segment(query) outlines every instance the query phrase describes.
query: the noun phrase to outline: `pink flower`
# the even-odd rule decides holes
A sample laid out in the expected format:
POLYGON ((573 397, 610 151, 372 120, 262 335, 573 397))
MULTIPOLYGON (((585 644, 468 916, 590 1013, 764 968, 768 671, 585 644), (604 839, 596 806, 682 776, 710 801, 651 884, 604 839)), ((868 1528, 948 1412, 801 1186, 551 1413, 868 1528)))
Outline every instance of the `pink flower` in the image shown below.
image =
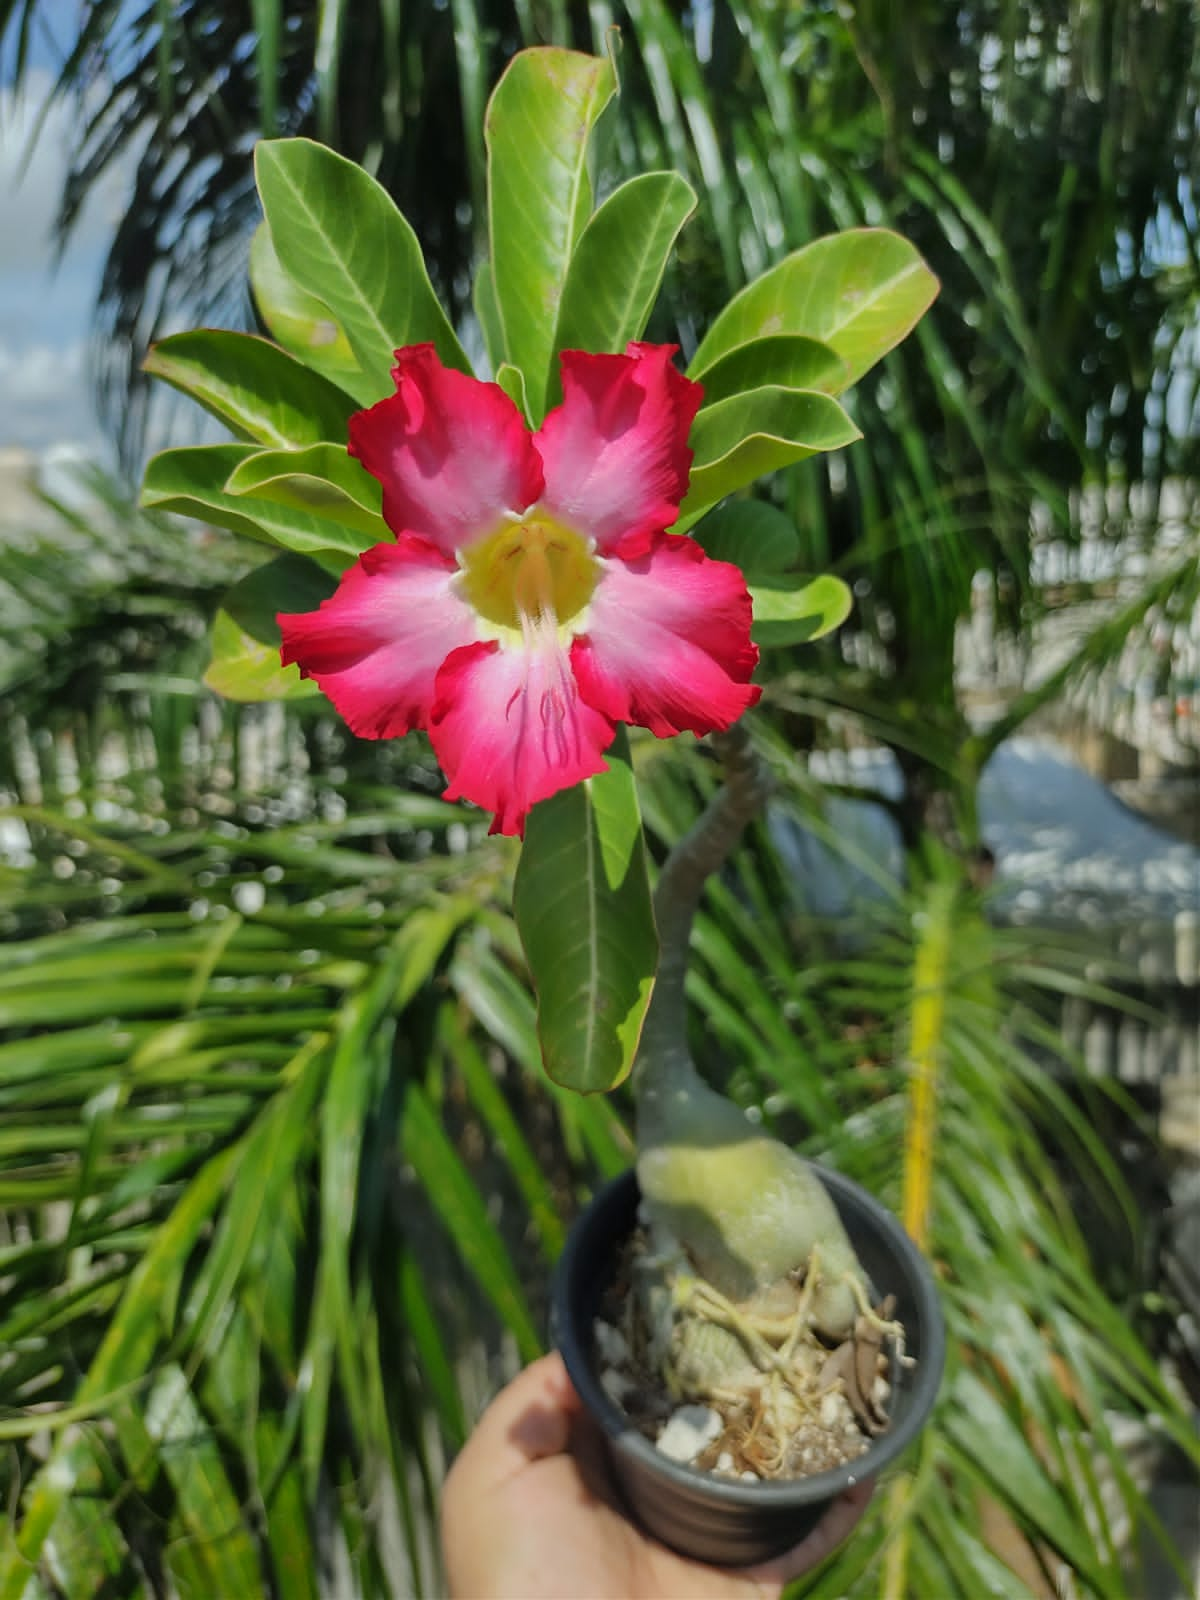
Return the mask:
POLYGON ((383 514, 396 539, 366 551, 316 612, 280 616, 283 660, 315 680, 358 736, 379 739, 425 728, 448 779, 447 799, 466 798, 495 813, 492 832, 521 833, 530 806, 602 770, 618 721, 639 724, 659 736, 724 729, 756 700, 750 600, 739 568, 708 558, 690 538, 667 533, 686 491, 692 453, 685 442, 703 392, 670 364, 675 347, 631 343, 625 355, 562 353, 563 402, 533 435, 501 388, 443 367, 430 344, 397 351, 396 394, 351 418, 349 450, 383 486, 383 514))

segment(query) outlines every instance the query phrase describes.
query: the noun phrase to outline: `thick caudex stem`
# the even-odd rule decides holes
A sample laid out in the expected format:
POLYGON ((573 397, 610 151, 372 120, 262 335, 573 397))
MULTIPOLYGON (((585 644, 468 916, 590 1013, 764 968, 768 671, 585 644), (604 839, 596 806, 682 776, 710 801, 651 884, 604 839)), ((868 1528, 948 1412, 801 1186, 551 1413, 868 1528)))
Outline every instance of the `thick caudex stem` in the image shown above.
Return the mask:
POLYGON ((764 802, 767 786, 763 769, 740 725, 712 739, 725 765, 726 781, 693 828, 672 851, 661 873, 654 903, 661 948, 658 978, 633 1075, 638 1104, 638 1176, 651 1224, 650 1257, 669 1278, 672 1270, 698 1276, 714 1293, 690 1293, 688 1315, 681 1318, 677 1295, 648 1292, 653 1341, 667 1354, 671 1373, 698 1393, 763 1376, 760 1340, 770 1327, 793 1330, 798 1312, 826 1337, 841 1339, 853 1330, 862 1275, 852 1246, 825 1190, 804 1159, 751 1123, 741 1110, 702 1082, 687 1050, 684 990, 691 928, 708 876, 724 864, 746 825, 764 802))

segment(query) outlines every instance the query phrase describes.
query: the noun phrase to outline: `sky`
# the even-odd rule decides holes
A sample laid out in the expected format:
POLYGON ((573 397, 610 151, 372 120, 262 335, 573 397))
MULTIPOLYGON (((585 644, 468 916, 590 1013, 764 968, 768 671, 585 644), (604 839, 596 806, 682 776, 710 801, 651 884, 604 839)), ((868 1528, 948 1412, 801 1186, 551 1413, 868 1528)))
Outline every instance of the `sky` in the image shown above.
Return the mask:
POLYGON ((52 229, 64 175, 71 108, 65 104, 52 107, 32 148, 30 138, 53 78, 51 53, 44 39, 31 56, 34 62, 20 98, 0 88, 0 448, 19 444, 40 454, 61 452, 67 447, 106 454, 91 397, 87 374, 87 344, 91 310, 111 230, 122 211, 128 176, 119 173, 98 186, 61 260, 56 265, 52 229))

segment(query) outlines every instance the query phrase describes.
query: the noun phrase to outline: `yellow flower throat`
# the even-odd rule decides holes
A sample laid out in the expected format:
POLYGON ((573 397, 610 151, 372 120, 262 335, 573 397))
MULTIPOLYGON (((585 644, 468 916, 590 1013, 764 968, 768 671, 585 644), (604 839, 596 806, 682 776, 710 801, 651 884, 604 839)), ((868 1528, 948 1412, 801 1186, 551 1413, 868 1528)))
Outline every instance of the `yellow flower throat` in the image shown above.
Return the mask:
POLYGON ((481 618, 500 629, 523 632, 530 624, 551 621, 558 626, 566 625, 588 605, 596 586, 600 570, 587 541, 574 531, 536 513, 526 520, 508 524, 460 552, 459 592, 481 618))

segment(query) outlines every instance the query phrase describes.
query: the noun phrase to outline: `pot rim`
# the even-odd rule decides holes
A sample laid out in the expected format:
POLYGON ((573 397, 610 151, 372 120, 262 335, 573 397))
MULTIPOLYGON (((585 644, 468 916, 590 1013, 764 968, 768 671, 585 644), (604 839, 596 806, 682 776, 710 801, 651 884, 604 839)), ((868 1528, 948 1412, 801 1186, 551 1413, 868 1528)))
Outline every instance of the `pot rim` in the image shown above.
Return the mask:
POLYGON ((853 1461, 818 1474, 783 1480, 749 1482, 725 1477, 671 1460, 646 1439, 612 1400, 593 1371, 590 1351, 567 1312, 570 1284, 586 1269, 579 1257, 588 1222, 617 1188, 637 1181, 635 1167, 606 1183, 595 1195, 570 1232, 553 1285, 554 1341, 561 1353, 573 1383, 590 1414, 600 1423, 614 1447, 640 1460, 648 1469, 694 1493, 699 1487, 731 1505, 799 1505, 830 1499, 862 1480, 875 1477, 909 1446, 924 1426, 940 1388, 946 1353, 945 1323, 929 1265, 896 1218, 868 1191, 836 1170, 808 1162, 836 1201, 843 1197, 864 1212, 884 1243, 904 1262, 914 1290, 922 1347, 904 1415, 853 1461))

